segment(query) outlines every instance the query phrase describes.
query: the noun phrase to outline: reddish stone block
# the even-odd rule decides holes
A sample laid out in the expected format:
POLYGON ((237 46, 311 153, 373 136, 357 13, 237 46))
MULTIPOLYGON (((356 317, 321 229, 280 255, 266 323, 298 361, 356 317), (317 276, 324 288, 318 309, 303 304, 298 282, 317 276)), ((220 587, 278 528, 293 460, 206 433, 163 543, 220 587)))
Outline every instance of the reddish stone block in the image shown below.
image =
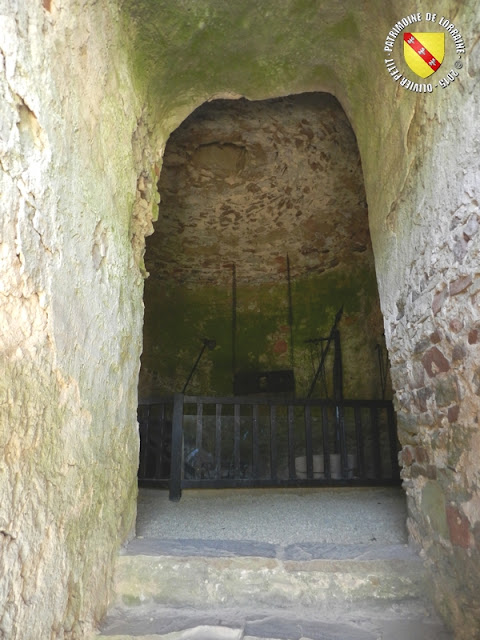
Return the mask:
POLYGON ((448 408, 448 421, 451 423, 456 422, 458 419, 460 407, 457 405, 455 405, 448 408))
POLYGON ((447 521, 450 534, 450 539, 453 545, 459 546, 463 548, 470 548, 472 545, 472 538, 468 519, 461 513, 457 507, 449 505, 446 509, 447 521))
POLYGON ((472 275, 467 275, 461 277, 454 281, 450 283, 449 290, 450 295, 453 296, 457 295, 462 292, 466 290, 472 283, 472 275))
POLYGON ((475 544, 480 550, 480 523, 477 523, 474 528, 473 531, 473 535, 475 544))
POLYGON ((468 343, 471 344, 477 344, 478 340, 478 335, 479 333, 477 329, 474 329, 470 331, 468 335, 468 343))
POLYGON ((415 457, 418 463, 422 464, 426 462, 428 462, 428 453, 427 451, 424 447, 418 446, 415 449, 415 457))
POLYGON ((435 377, 439 373, 443 373, 449 371, 450 365, 448 361, 440 350, 436 347, 432 347, 430 350, 425 353, 422 359, 422 363, 429 377, 435 377))
POLYGON ((288 348, 287 342, 283 340, 279 340, 274 344, 273 351, 277 354, 282 354, 287 352, 288 348))
POLYGON ((437 470, 436 466, 432 465, 421 465, 417 463, 413 463, 410 469, 410 476, 413 478, 424 477, 430 480, 436 480, 437 476, 437 470))
POLYGON ((432 304, 432 310, 434 315, 436 315, 440 310, 444 302, 448 295, 448 291, 445 287, 445 289, 435 295, 432 304))
POLYGON ((450 320, 449 326, 453 333, 459 333, 463 327, 464 326, 463 321, 457 318, 450 320))
POLYGON ((414 451, 412 447, 408 445, 407 445, 405 446, 404 446, 401 452, 401 463, 405 466, 409 466, 413 463, 414 457, 413 451, 414 453, 414 451))

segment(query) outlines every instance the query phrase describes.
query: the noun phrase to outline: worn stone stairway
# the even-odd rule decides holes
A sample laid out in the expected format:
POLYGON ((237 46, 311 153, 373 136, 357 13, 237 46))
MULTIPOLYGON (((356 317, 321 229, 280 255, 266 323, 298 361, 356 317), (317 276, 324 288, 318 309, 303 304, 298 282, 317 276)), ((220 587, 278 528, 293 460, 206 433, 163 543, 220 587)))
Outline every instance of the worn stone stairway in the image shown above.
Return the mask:
POLYGON ((445 640, 451 638, 425 599, 426 577, 420 559, 405 544, 356 544, 310 543, 281 545, 268 543, 225 540, 176 540, 136 538, 119 558, 116 583, 116 598, 96 640, 254 640, 258 639, 297 640, 445 640))

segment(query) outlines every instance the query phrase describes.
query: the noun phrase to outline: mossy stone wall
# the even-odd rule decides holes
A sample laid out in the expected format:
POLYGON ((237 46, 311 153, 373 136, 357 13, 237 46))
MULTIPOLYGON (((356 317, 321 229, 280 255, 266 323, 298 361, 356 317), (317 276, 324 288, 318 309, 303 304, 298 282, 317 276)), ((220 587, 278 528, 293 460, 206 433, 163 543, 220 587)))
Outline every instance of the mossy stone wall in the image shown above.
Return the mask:
MULTIPOLYGON (((239 97, 262 99, 323 90, 338 97, 355 131, 362 162, 374 255, 403 448, 404 484, 408 497, 410 538, 424 550, 438 607, 460 640, 479 636, 480 510, 479 358, 480 354, 478 194, 480 169, 478 124, 480 55, 478 6, 474 0, 438 0, 434 10, 458 25, 467 46, 460 78, 449 88, 422 95, 403 90, 385 71, 383 44, 387 33, 403 15, 433 10, 430 2, 357 1, 245 0, 235 3, 218 0, 106 0, 29 2, 20 0, 2 6, 0 41, 1 324, 2 328, 0 512, 2 566, 6 568, 0 592, 1 632, 10 639, 83 638, 106 608, 117 547, 132 532, 136 495, 136 401, 142 334, 142 257, 145 234, 152 231, 156 185, 167 138, 196 107, 209 99, 239 97)), ((400 40, 394 54, 401 60, 400 40)))
MULTIPOLYGON (((227 4, 208 1, 173 7, 152 1, 123 4, 137 28, 132 60, 152 108, 152 118, 160 137, 173 131, 194 108, 211 98, 243 96, 254 100, 310 91, 329 91, 339 99, 355 131, 362 161, 380 300, 390 358, 404 464, 404 485, 408 495, 410 539, 425 551, 437 605, 459 638, 475 638, 479 631, 480 612, 470 566, 479 567, 480 487, 477 458, 480 454, 478 382, 479 317, 477 301, 478 243, 478 185, 479 165, 477 119, 479 104, 475 80, 480 64, 480 49, 476 38, 480 18, 474 1, 441 0, 435 6, 438 20, 442 15, 457 25, 466 44, 460 78, 444 90, 439 87, 430 94, 417 94, 400 87, 385 70, 384 38, 399 19, 413 12, 432 12, 432 6, 425 1, 388 4, 375 0, 366 3, 284 2, 280 12, 277 2, 227 4), (439 520, 422 516, 423 487, 435 478, 443 492, 448 529, 436 530, 439 520), (453 403, 445 405, 442 390, 447 376, 455 387, 453 403)), ((445 75, 455 60, 455 46, 446 34, 445 75)), ((395 43, 395 59, 402 61, 401 38, 395 43)), ((438 23, 424 25, 422 29, 440 29, 438 23)))

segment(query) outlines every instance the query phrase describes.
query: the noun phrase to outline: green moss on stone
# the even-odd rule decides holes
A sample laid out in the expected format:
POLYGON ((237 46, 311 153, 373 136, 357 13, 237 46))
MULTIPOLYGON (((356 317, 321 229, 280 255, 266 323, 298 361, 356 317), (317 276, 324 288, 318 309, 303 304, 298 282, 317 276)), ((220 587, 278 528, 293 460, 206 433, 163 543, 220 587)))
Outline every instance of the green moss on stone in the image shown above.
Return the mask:
POLYGON ((327 29, 328 34, 335 39, 345 40, 346 39, 353 41, 359 37, 359 32, 355 17, 352 13, 348 13, 343 19, 327 29))
MULTIPOLYGON (((215 338, 217 346, 214 350, 205 352, 188 390, 203 393, 229 394, 232 390, 232 293, 229 287, 216 285, 191 287, 168 284, 161 288, 150 286, 147 280, 145 299, 144 353, 141 364, 150 371, 156 371, 164 392, 177 391, 182 388, 202 345, 203 338, 215 338)), ((376 375, 375 342, 381 337, 374 332, 381 327, 369 328, 370 317, 379 320, 378 299, 374 274, 366 269, 355 273, 343 273, 336 270, 330 273, 298 279, 292 283, 294 362, 297 391, 300 395, 307 392, 312 376, 310 351, 306 341, 328 335, 337 312, 343 305, 344 315, 339 329, 343 331, 345 368, 349 370, 345 378, 346 394, 352 397, 376 395, 371 391, 367 393, 365 377, 376 375), (371 361, 371 373, 351 363, 362 350, 371 361)), ((289 313, 286 283, 261 283, 256 285, 239 284, 237 288, 236 329, 236 371, 259 371, 291 368, 289 313)), ((369 384, 374 387, 378 382, 374 381, 369 384)))
POLYGON ((422 510, 422 514, 427 517, 433 530, 439 535, 446 539, 449 539, 449 533, 446 515, 445 497, 441 487, 436 481, 427 481, 422 491, 422 500, 421 504, 422 510))
POLYGON ((298 65, 301 53, 317 51, 320 43, 333 58, 337 38, 353 38, 357 32, 354 16, 337 10, 338 20, 331 26, 325 24, 321 17, 322 6, 318 3, 291 1, 284 4, 281 12, 273 0, 261 4, 251 1, 228 4, 200 0, 194 3, 170 2, 163 0, 125 0, 121 3, 125 36, 129 44, 133 74, 138 86, 149 98, 152 112, 164 117, 171 107, 202 101, 210 96, 227 90, 250 97, 260 97, 283 94, 282 87, 296 84, 301 76, 310 77, 309 82, 324 83, 323 71, 329 65, 311 65, 316 68, 298 65), (333 45, 328 48, 326 40, 333 45))

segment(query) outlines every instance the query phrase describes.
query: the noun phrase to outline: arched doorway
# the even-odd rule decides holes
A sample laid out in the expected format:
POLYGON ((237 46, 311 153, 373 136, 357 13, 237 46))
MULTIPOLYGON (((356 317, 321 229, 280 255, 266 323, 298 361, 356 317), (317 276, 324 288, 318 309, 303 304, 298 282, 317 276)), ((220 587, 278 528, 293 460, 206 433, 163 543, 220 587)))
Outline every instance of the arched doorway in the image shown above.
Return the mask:
POLYGON ((257 102, 220 100, 202 105, 170 136, 158 187, 162 198, 156 232, 147 242, 146 266, 150 274, 145 287, 144 349, 139 389, 140 400, 147 412, 140 415, 144 439, 140 472, 142 479, 169 480, 171 409, 158 399, 180 391, 197 396, 184 419, 184 471, 203 484, 241 486, 255 473, 259 483, 344 479, 368 481, 398 481, 397 449, 389 380, 361 164, 354 133, 338 101, 329 94, 316 93, 257 102), (201 417, 198 413, 198 397, 251 396, 257 408, 221 407, 222 423, 219 427, 218 401, 202 401, 201 417), (304 398, 331 403, 317 406, 306 427, 294 418, 304 416, 304 398), (267 407, 263 423, 258 397, 276 402, 274 423, 267 407), (272 430, 285 433, 274 444, 272 430), (347 406, 333 405, 339 399, 353 401, 347 406))

